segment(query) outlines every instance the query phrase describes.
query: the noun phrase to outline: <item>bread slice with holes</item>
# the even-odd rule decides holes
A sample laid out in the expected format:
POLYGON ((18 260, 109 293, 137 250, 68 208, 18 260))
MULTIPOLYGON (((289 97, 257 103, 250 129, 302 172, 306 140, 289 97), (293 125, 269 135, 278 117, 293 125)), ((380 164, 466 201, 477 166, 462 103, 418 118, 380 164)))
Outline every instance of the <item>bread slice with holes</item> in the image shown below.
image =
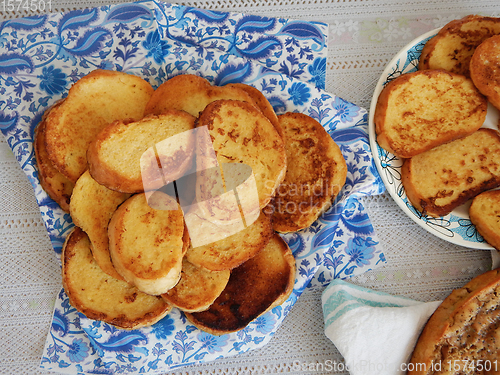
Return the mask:
POLYGON ((193 162, 195 137, 191 131, 195 126, 195 117, 183 111, 170 110, 160 115, 151 115, 135 122, 116 121, 109 125, 99 132, 89 145, 87 156, 90 173, 96 181, 112 190, 128 193, 136 193, 160 188, 165 184, 183 176, 186 171, 191 168, 193 162))
POLYGON ((271 240, 261 252, 232 271, 228 283, 222 293, 208 309, 202 312, 192 313, 187 313, 186 316, 189 321, 200 329, 214 335, 220 335, 240 330, 246 327, 249 323, 273 308, 285 302, 292 293, 295 279, 295 260, 289 247, 278 234, 274 234, 271 240))
POLYGON ((115 269, 112 263, 109 250, 108 229, 108 225, 112 216, 120 204, 130 197, 130 194, 121 193, 109 189, 95 181, 87 169, 80 177, 77 181, 71 197, 70 206, 70 213, 73 223, 84 231, 88 236, 91 243, 91 247, 92 253, 96 262, 104 272, 118 279, 123 280, 121 276, 115 269))
POLYGON ((333 140, 319 122, 307 115, 298 113, 287 113, 279 116, 279 120, 285 136, 285 146, 287 154, 287 171, 284 180, 277 190, 273 203, 273 226, 276 231, 285 233, 297 231, 309 227, 325 211, 331 207, 333 201, 346 182, 347 165, 339 147, 333 140))
POLYGON ((475 226, 480 235, 493 247, 500 251, 500 190, 493 190, 481 193, 472 200, 472 204, 469 208, 469 216, 471 221, 475 226))
POLYGON ((419 70, 432 69, 444 69, 451 72, 467 76, 469 76, 469 71, 470 61, 476 47, 480 45, 486 39, 494 35, 500 34, 500 18, 480 16, 478 15, 468 15, 466 17, 452 21, 445 25, 437 34, 426 43, 422 51, 419 61, 419 70))
POLYGON ((71 87, 65 100, 46 117, 46 144, 49 157, 55 168, 74 183, 87 168, 86 152, 90 143, 101 130, 113 121, 130 119, 139 121, 143 116, 145 107, 154 90, 150 84, 140 77, 122 72, 102 70, 98 69, 81 78, 71 87))
POLYGON ((500 133, 492 129, 483 128, 469 136, 440 146, 404 161, 401 171, 402 182, 407 196, 413 206, 423 214, 437 217, 446 215, 460 205, 484 191, 500 186, 500 133))
POLYGON ((124 281, 116 279, 102 271, 95 261, 90 249, 91 245, 87 235, 76 226, 66 239, 62 252, 62 281, 66 293, 72 306, 88 318, 103 321, 122 329, 135 329, 146 326, 152 325, 164 317, 170 312, 172 307, 160 297, 146 294, 124 281))
POLYGON ((151 203, 152 207, 164 206, 163 210, 153 208, 149 205, 144 193, 134 195, 121 204, 113 215, 108 227, 109 245, 112 262, 120 275, 127 281, 146 294, 159 295, 165 293, 177 284, 181 274, 184 244, 184 225, 183 214, 176 200, 158 190, 148 199, 162 202, 151 203))
POLYGON ((426 70, 401 75, 386 85, 378 97, 374 117, 374 121, 378 144, 384 149, 401 158, 409 158, 437 146, 471 134, 481 127, 486 117, 487 107, 487 99, 480 93, 471 80, 463 76, 442 70, 426 70))

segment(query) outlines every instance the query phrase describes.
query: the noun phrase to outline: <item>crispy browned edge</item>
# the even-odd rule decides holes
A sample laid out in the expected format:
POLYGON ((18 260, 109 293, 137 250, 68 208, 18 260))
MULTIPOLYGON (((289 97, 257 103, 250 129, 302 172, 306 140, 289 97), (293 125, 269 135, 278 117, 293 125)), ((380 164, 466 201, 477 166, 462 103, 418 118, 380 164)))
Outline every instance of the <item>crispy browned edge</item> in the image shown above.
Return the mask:
MULTIPOLYGON (((216 336, 238 331, 246 327, 250 323, 275 307, 284 303, 290 296, 293 290, 295 280, 296 266, 295 259, 290 249, 284 240, 280 236, 279 234, 275 233, 275 237, 279 240, 283 251, 283 256, 289 266, 289 278, 286 287, 279 296, 262 311, 253 317, 248 321, 240 321, 238 325, 230 329, 221 329, 216 327, 212 327, 205 324, 197 318, 197 314, 201 314, 206 312, 196 313, 185 313, 188 320, 199 329, 216 336)), ((221 295, 225 294, 224 290, 221 295)), ((245 266, 244 262, 241 266, 245 266)), ((231 281, 231 277, 230 279, 228 286, 231 281)), ((217 303, 217 299, 214 303, 217 303)))
MULTIPOLYGON (((391 141, 386 134, 385 121, 388 105, 388 101, 394 87, 408 83, 410 79, 417 75, 425 75, 429 77, 437 76, 440 74, 446 74, 459 79, 464 79, 464 76, 441 69, 435 69, 431 70, 425 70, 402 74, 388 83, 382 90, 378 98, 375 110, 374 117, 375 130, 377 137, 377 143, 384 149, 402 159, 410 158, 420 153, 443 144, 469 135, 471 132, 462 131, 460 132, 451 132, 447 135, 437 140, 425 147, 415 148, 413 152, 403 152, 395 151, 391 141)), ((486 114, 488 102, 485 97, 481 109, 486 114)), ((478 95, 483 96, 478 90, 478 95)))
POLYGON ((418 370, 409 371, 407 375, 425 375, 429 372, 423 370, 424 368, 428 370, 431 368, 431 362, 433 358, 433 353, 436 347, 445 337, 450 326, 454 321, 456 316, 463 314, 468 314, 467 308, 470 301, 478 297, 482 294, 486 294, 500 283, 500 269, 496 269, 480 275, 473 279, 463 287, 455 290, 446 298, 429 319, 420 335, 412 355, 410 362, 416 366, 408 366, 418 370))
MULTIPOLYGON (((61 256, 62 264, 62 283, 71 305, 80 312, 90 319, 103 321, 119 328, 128 330, 135 329, 153 324, 170 312, 172 308, 172 306, 166 303, 162 305, 163 307, 151 312, 149 312, 139 319, 132 320, 124 316, 120 316, 115 318, 110 318, 105 314, 85 307, 85 305, 72 293, 72 289, 67 285, 66 281, 67 277, 65 277, 66 265, 74 255, 74 247, 79 241, 84 240, 88 236, 80 228, 75 227, 67 236, 64 243, 61 256)), ((111 278, 113 277, 106 274, 106 277, 111 278)))
POLYGON ((476 210, 476 206, 481 199, 485 197, 488 197, 496 201, 496 208, 500 209, 500 190, 494 190, 492 191, 487 191, 480 194, 474 198, 471 205, 469 209, 469 216, 471 221, 475 226, 480 235, 492 246, 497 250, 500 251, 500 233, 499 228, 493 228, 486 223, 487 217, 486 218, 480 210, 476 210))
MULTIPOLYGON (((408 198, 414 207, 424 215, 429 215, 435 217, 445 216, 457 207, 484 191, 497 187, 500 183, 500 178, 490 180, 472 189, 466 190, 462 192, 457 200, 445 206, 438 206, 431 200, 427 199, 420 194, 418 190, 414 185, 411 178, 412 172, 412 159, 410 158, 404 160, 401 169, 401 180, 408 198)), ((500 133, 494 129, 484 128, 478 129, 478 131, 491 133, 492 137, 497 137, 500 143, 500 133)))

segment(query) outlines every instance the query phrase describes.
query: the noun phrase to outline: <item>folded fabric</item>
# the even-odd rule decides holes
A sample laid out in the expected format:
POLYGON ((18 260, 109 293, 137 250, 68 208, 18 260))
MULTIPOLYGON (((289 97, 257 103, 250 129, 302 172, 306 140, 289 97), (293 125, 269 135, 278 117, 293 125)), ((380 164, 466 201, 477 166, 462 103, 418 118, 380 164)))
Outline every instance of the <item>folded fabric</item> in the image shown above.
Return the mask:
POLYGON ((492 269, 495 269, 500 267, 500 253, 498 250, 494 249, 492 251, 491 249, 492 263, 492 269))
POLYGON ((345 363, 336 363, 336 370, 348 370, 351 375, 374 375, 378 374, 389 375, 406 373, 405 369, 420 333, 428 319, 439 305, 441 301, 430 302, 426 303, 367 289, 353 285, 341 280, 334 280, 324 291, 322 297, 323 312, 325 321, 325 333, 344 357, 345 363))

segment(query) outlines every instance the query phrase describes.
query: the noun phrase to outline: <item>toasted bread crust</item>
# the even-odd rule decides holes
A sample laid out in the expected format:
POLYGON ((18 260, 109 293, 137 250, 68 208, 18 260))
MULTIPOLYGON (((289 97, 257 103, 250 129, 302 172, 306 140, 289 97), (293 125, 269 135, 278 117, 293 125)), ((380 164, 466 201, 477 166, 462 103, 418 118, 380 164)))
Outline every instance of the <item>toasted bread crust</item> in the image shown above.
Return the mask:
POLYGON ((475 366, 465 367, 460 366, 460 370, 469 369, 465 371, 453 371, 453 365, 467 360, 468 363, 493 362, 497 360, 500 347, 499 342, 495 339, 500 321, 500 311, 498 307, 500 302, 500 270, 496 269, 485 273, 473 279, 462 288, 453 291, 443 302, 429 319, 418 340, 411 358, 411 364, 408 368, 413 370, 408 372, 409 375, 424 375, 448 373, 453 374, 477 374, 475 366), (432 364, 441 363, 441 371, 432 371, 432 364))
POLYGON ((481 193, 473 199, 472 203, 469 209, 469 214, 471 222, 475 225, 476 229, 487 242, 499 251, 500 251, 500 190, 494 190, 481 193))
POLYGON ((232 271, 229 281, 225 289, 208 310, 202 312, 185 314, 189 321, 202 330, 215 335, 220 335, 240 330, 261 315, 278 305, 283 303, 291 295, 295 278, 295 260, 290 249, 277 233, 275 234, 267 246, 257 255, 232 271))
POLYGON ((401 75, 387 84, 380 94, 377 103, 374 116, 374 121, 378 144, 386 150, 401 158, 409 158, 439 145, 471 134, 482 126, 486 117, 487 107, 487 100, 477 89, 471 80, 460 75, 441 70, 426 70, 401 75))
POLYGON ((500 186, 500 133, 492 129, 483 128, 469 136, 443 145, 404 161, 401 171, 402 181, 407 196, 414 207, 425 215, 438 216, 444 216, 466 201, 484 191, 500 186))
POLYGON ((488 17, 484 17, 477 15, 470 15, 460 19, 451 21, 440 30, 437 35, 429 40, 423 48, 419 62, 419 70, 432 69, 444 69, 459 74, 469 76, 469 67, 470 61, 476 47, 486 39, 492 36, 500 33, 500 18, 488 17))
POLYGON ((496 35, 485 40, 477 47, 470 62, 470 76, 476 86, 483 95, 487 96, 488 100, 498 109, 500 109, 500 35, 496 35))
POLYGON ((277 190, 274 200, 273 227, 277 232, 293 232, 309 227, 322 213, 330 207, 333 201, 345 183, 347 172, 347 166, 340 149, 319 122, 309 116, 298 113, 287 113, 279 116, 279 120, 285 135, 285 146, 287 153, 287 171, 284 180, 277 190))
POLYGON ((71 305, 90 319, 97 319, 123 329, 135 329, 154 324, 171 311, 171 306, 160 297, 151 296, 143 293, 124 281, 115 279, 103 272, 95 262, 90 250, 90 242, 86 234, 80 228, 76 227, 68 236, 63 247, 62 256, 62 277, 63 285, 71 305))

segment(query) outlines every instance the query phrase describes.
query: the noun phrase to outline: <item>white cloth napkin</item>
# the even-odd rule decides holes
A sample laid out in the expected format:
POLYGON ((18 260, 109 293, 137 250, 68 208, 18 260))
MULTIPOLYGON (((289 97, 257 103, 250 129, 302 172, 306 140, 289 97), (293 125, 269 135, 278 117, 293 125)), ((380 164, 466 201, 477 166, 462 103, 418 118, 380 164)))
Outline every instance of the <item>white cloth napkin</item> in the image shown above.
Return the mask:
POLYGON ((325 290, 322 295, 323 312, 325 321, 325 334, 334 344, 345 359, 345 363, 338 363, 332 364, 339 371, 348 370, 351 375, 374 375, 378 374, 389 375, 406 373, 406 367, 418 337, 428 319, 442 301, 424 303, 401 297, 394 296, 353 285, 341 280, 333 280, 325 290))

